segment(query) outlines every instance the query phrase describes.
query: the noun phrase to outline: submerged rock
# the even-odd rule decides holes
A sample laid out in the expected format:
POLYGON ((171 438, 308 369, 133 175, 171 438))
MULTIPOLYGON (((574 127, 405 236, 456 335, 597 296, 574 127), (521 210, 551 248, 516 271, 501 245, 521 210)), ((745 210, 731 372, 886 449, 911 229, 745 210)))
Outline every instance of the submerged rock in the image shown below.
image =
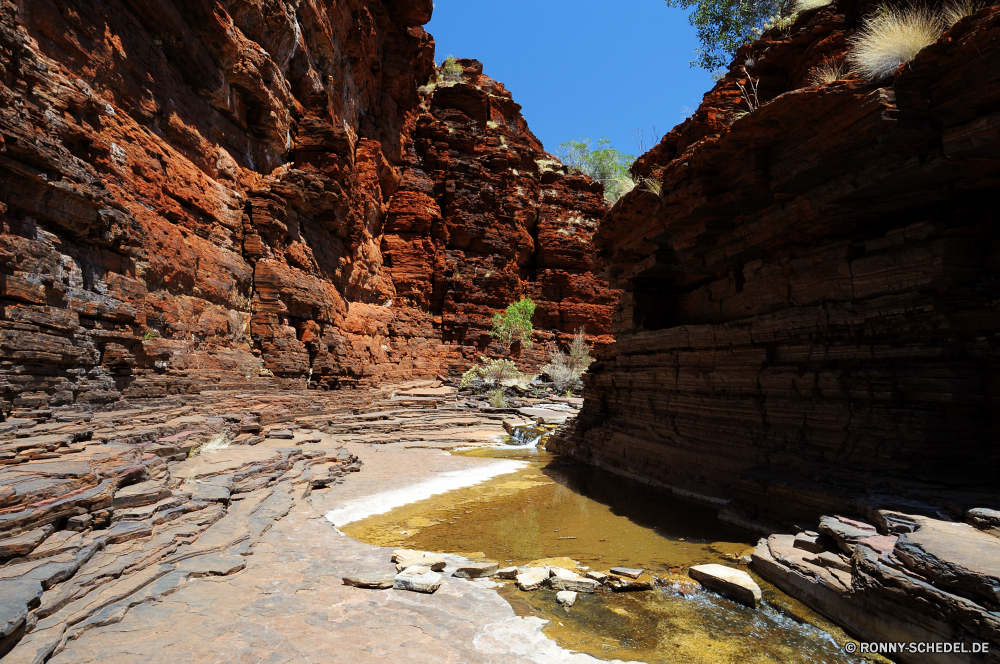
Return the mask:
POLYGON ((759 606, 761 599, 761 592, 759 587, 747 573, 736 569, 717 564, 707 564, 691 567, 689 571, 690 576, 708 588, 738 602, 754 608, 759 606))
POLYGON ((557 592, 556 597, 556 602, 568 608, 573 606, 577 600, 578 596, 577 592, 566 590, 557 592))

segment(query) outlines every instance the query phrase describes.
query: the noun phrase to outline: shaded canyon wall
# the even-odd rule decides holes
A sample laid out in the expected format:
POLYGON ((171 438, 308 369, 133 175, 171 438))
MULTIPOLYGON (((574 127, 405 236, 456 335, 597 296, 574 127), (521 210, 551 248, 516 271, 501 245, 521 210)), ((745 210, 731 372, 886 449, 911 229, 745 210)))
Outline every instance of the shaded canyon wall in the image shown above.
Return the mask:
POLYGON ((599 270, 625 292, 614 319, 616 342, 586 378, 586 403, 576 424, 563 428, 551 447, 620 472, 725 505, 724 518, 778 528, 831 513, 872 515, 879 506, 929 514, 997 504, 1000 451, 1000 213, 996 199, 1000 178, 1000 5, 988 6, 959 22, 886 81, 872 82, 854 77, 816 86, 808 77, 829 58, 841 58, 861 16, 875 7, 847 1, 803 13, 787 30, 774 29, 744 49, 695 114, 636 162, 633 170, 663 182, 663 196, 637 190, 624 197, 603 221, 596 237, 599 270), (737 83, 758 82, 761 107, 748 115, 737 83))

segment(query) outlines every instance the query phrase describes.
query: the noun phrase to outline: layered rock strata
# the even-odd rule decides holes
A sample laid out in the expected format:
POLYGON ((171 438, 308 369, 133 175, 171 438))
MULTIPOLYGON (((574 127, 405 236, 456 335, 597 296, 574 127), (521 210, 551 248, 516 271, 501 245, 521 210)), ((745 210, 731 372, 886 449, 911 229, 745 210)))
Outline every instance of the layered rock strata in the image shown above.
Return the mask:
POLYGON ((360 386, 463 369, 482 343, 482 320, 517 293, 544 299, 538 322, 563 333, 581 325, 594 334, 607 333, 608 291, 585 275, 599 199, 590 182, 553 173, 545 177, 535 159, 547 159, 501 85, 452 82, 423 98, 417 89, 434 77, 433 42, 420 26, 431 18, 431 0, 349 0, 343 3, 230 1, 222 2, 4 2, 0 4, 0 391, 0 413, 73 403, 94 405, 216 388, 360 386), (420 281, 408 264, 431 255, 428 298, 415 297, 420 281), (523 190, 525 203, 511 202, 523 190))
POLYGON ((635 171, 662 183, 662 196, 638 189, 622 198, 603 222, 595 239, 601 273, 626 291, 614 319, 616 343, 586 377, 587 393, 582 415, 549 444, 579 458, 728 507, 723 516, 774 530, 832 513, 873 517, 881 507, 934 516, 939 509, 960 517, 968 507, 998 507, 1000 373, 998 338, 1000 331, 1000 218, 993 194, 1000 182, 997 122, 1000 94, 1000 6, 990 5, 961 20, 889 78, 878 83, 851 76, 814 85, 810 78, 830 58, 841 62, 860 18, 876 6, 847 0, 800 14, 792 26, 747 45, 695 114, 636 162, 635 171), (739 86, 758 90, 749 105, 739 86))
MULTIPOLYGON (((494 442, 509 426, 529 421, 512 412, 480 408, 477 399, 456 401, 456 389, 426 380, 376 391, 213 393, 152 400, 130 410, 88 414, 66 408, 28 418, 10 419, 0 427, 0 655, 5 662, 73 661, 78 641, 126 619, 139 620, 147 634, 159 633, 165 614, 149 608, 199 578, 234 584, 230 577, 243 571, 259 550, 261 538, 296 505, 332 533, 322 505, 339 491, 346 474, 360 470, 360 460, 347 448, 361 443, 423 452, 423 463, 443 449, 494 442)), ((130 657, 120 647, 102 652, 102 658, 130 657)), ((216 594, 227 590, 201 589, 204 602, 216 594)), ((391 479, 379 476, 369 483, 385 487, 391 479)), ((313 520, 309 533, 324 536, 313 520)), ((312 564, 327 564, 324 551, 312 564)))
POLYGON ((590 341, 605 344, 610 341, 610 315, 618 294, 592 276, 593 234, 605 210, 602 187, 585 176, 570 174, 541 144, 530 131, 509 91, 484 74, 481 62, 463 59, 449 62, 422 91, 425 111, 417 118, 414 135, 398 192, 390 203, 382 246, 400 302, 433 312, 440 320, 443 340, 485 351, 491 341, 488 333, 492 313, 523 296, 530 296, 538 306, 533 323, 540 328, 536 341, 566 341, 576 330, 584 330, 590 341))
MULTIPOLYGON (((1000 662, 1000 619, 996 613, 1000 575, 1000 538, 967 524, 881 510, 876 525, 840 516, 823 516, 816 530, 792 535, 776 534, 760 541, 753 555, 753 564, 769 581, 835 620, 864 642, 892 643, 894 649, 889 655, 896 661, 917 664, 936 662, 1000 662), (920 644, 927 644, 942 651, 921 651, 920 644)), ((1000 513, 989 511, 996 518, 1000 513)))

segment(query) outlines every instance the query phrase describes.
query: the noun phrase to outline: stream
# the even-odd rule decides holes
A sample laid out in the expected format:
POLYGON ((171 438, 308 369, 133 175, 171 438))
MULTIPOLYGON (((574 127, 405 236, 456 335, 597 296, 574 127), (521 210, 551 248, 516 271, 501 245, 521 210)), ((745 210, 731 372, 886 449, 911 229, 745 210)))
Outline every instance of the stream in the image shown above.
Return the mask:
POLYGON ((507 444, 456 453, 526 462, 525 466, 476 485, 449 491, 347 524, 342 531, 369 544, 455 554, 498 561, 502 567, 538 562, 573 568, 574 563, 603 572, 615 566, 647 569, 665 584, 647 592, 582 594, 569 610, 556 604, 554 590, 519 591, 513 582, 506 582, 497 590, 521 616, 534 615, 549 621, 544 632, 563 647, 607 660, 714 663, 842 663, 863 661, 845 654, 839 646, 849 638, 834 625, 761 579, 745 562, 758 537, 716 519, 716 510, 600 469, 572 463, 538 448, 546 431, 532 428, 512 435, 507 444), (761 586, 764 602, 760 609, 750 609, 704 589, 687 577, 688 566, 715 562, 747 570, 761 586))

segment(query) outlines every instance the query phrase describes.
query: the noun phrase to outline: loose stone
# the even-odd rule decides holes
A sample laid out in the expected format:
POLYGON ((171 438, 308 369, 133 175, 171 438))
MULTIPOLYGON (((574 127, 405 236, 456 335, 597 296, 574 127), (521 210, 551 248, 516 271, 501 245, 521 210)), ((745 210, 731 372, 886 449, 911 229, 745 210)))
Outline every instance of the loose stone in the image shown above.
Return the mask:
POLYGON ((645 570, 621 567, 613 567, 610 571, 611 573, 619 576, 623 576, 635 579, 642 575, 645 570))
POLYGON ((516 581, 520 590, 525 591, 531 591, 536 590, 541 587, 544 582, 549 578, 549 568, 526 568, 524 572, 516 575, 516 581))
POLYGON ((395 576, 393 584, 393 588, 400 590, 407 590, 411 591, 431 594, 437 591, 441 584, 442 575, 425 568, 410 568, 395 576))
POLYGON ((382 589, 392 588, 396 575, 390 572, 364 572, 343 577, 343 581, 345 585, 361 588, 382 589))
POLYGON ((565 590, 557 593, 556 598, 557 603, 566 607, 570 607, 577 601, 578 593, 571 591, 565 590))
POLYGON ((759 606, 761 599, 761 592, 759 587, 747 573, 736 569, 716 564, 709 564, 690 567, 689 575, 707 588, 748 606, 755 608, 759 606))
POLYGON ((494 562, 470 562, 459 565, 453 576, 461 578, 473 579, 476 578, 483 578, 491 576, 498 572, 499 565, 494 562))

